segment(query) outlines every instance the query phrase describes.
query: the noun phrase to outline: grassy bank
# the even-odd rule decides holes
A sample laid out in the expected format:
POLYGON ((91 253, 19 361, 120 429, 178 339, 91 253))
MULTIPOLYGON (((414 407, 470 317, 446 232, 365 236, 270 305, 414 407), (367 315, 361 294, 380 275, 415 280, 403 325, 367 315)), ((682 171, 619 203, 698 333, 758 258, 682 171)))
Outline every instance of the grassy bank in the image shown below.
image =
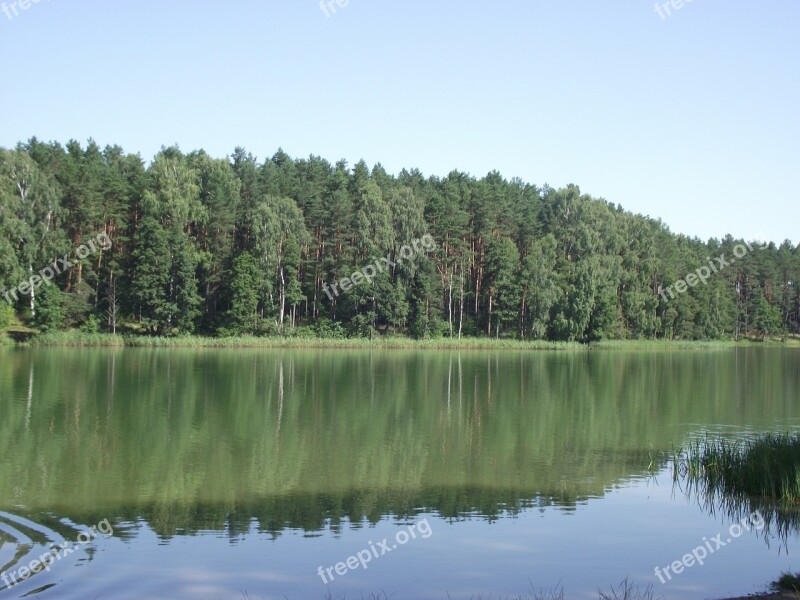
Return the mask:
POLYGON ((742 339, 738 341, 728 340, 638 340, 634 339, 628 340, 607 340, 590 343, 591 349, 608 350, 653 350, 666 349, 670 350, 681 349, 700 349, 704 350, 719 349, 725 349, 733 347, 791 347, 800 348, 800 338, 793 336, 784 341, 777 339, 762 340, 750 339, 742 339))
POLYGON ((363 349, 426 349, 435 350, 448 349, 479 350, 549 350, 553 351, 622 350, 720 350, 743 346, 774 347, 800 347, 800 340, 791 340, 787 342, 719 341, 612 340, 585 344, 574 342, 555 342, 539 340, 520 340, 485 338, 446 338, 419 340, 398 336, 383 336, 370 338, 329 338, 308 336, 262 337, 251 336, 231 337, 180 336, 158 337, 139 335, 117 335, 76 331, 69 331, 28 336, 25 342, 16 342, 0 333, 0 345, 11 345, 18 343, 29 346, 46 347, 119 347, 180 348, 300 348, 363 349))
POLYGON ((703 341, 683 340, 604 340, 606 341, 593 342, 588 345, 594 350, 682 350, 680 349, 693 350, 727 349, 736 346, 743 345, 743 342, 738 342, 714 340, 703 341))
POLYGON ((537 341, 499 340, 487 338, 476 338, 421 340, 399 337, 333 339, 316 337, 223 337, 219 338, 196 336, 164 337, 130 336, 103 334, 90 334, 79 332, 60 332, 37 336, 30 339, 25 345, 41 347, 51 346, 74 347, 79 346, 96 347, 203 348, 300 348, 385 349, 489 349, 585 351, 587 346, 576 343, 537 341))

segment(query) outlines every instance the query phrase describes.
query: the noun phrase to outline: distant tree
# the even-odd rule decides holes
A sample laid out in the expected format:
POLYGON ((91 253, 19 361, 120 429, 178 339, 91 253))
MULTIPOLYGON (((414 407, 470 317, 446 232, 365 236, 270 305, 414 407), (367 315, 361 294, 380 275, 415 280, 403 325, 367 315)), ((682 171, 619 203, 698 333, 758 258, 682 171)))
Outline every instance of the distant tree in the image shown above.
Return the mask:
POLYGON ((499 337, 501 330, 516 319, 519 302, 518 280, 519 258, 519 253, 516 246, 510 238, 493 238, 487 245, 486 269, 488 312, 487 317, 487 334, 491 336, 493 320, 495 325, 495 336, 499 337))
POLYGON ((65 294, 53 285, 45 285, 40 288, 39 293, 39 309, 33 319, 33 324, 41 331, 46 333, 61 330, 64 326, 67 314, 65 294))
POLYGON ((257 333, 259 329, 259 300, 261 296, 260 290, 263 278, 258 261, 250 252, 244 252, 233 261, 232 278, 230 287, 232 296, 228 316, 230 323, 229 327, 233 333, 240 334, 244 333, 253 334, 257 333))
POLYGON ((131 258, 131 265, 128 270, 131 274, 131 297, 138 322, 151 333, 163 332, 170 326, 170 319, 177 307, 170 306, 168 293, 172 266, 169 232, 153 217, 146 215, 138 228, 134 237, 131 258))
POLYGON ((768 336, 777 334, 781 332, 781 314, 779 309, 774 305, 770 304, 767 300, 763 290, 757 289, 754 294, 753 307, 752 325, 755 330, 762 339, 768 336))
MULTIPOLYGON (((59 227, 63 212, 58 199, 58 189, 49 172, 40 168, 28 154, 22 150, 10 151, 0 149, 0 226, 4 227, 0 234, 3 239, 2 244, 16 259, 2 258, 4 270, 9 269, 0 278, 10 282, 12 287, 31 277, 41 269, 52 262, 52 257, 64 248, 64 232, 59 227)), ((29 286, 28 305, 31 316, 36 317, 36 286, 29 286)))
POLYGON ((316 156, 295 160, 281 149, 263 163, 240 147, 224 159, 214 159, 201 150, 186 154, 176 147, 163 148, 146 168, 143 159, 112 145, 102 150, 93 140, 43 143, 34 138, 12 150, 0 149, 0 294, 9 294, 17 318, 51 328, 80 326, 89 331, 102 321, 110 332, 132 320, 146 333, 216 332, 243 333, 285 332, 301 323, 326 334, 373 335, 375 331, 406 333, 416 337, 481 335, 587 341, 609 338, 720 338, 800 333, 800 249, 792 243, 757 245, 730 236, 703 241, 670 232, 662 222, 629 213, 572 185, 558 189, 505 179, 495 170, 479 178, 458 171, 426 178, 416 168, 391 175, 379 164, 328 162, 316 156), (47 288, 36 287, 14 301, 11 290, 102 232, 113 245, 55 273, 47 288), (369 281, 332 295, 324 287, 385 258, 388 267, 369 281), (403 247, 429 232, 436 245, 405 260, 396 260, 403 247))
POLYGON ((555 270, 557 241, 549 233, 547 236, 530 244, 530 252, 523 261, 520 277, 521 297, 521 317, 520 336, 524 338, 529 336, 535 339, 545 338, 550 320, 550 315, 552 308, 558 300, 559 294, 555 270))

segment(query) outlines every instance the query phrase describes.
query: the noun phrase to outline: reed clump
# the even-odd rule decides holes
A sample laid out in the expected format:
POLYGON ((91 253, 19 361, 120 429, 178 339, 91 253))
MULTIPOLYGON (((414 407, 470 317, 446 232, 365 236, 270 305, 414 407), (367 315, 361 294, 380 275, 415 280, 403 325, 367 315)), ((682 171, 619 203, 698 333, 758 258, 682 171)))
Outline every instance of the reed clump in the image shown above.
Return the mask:
POLYGON ((728 498, 748 497, 788 507, 797 507, 800 503, 800 435, 767 433, 730 441, 724 438, 696 440, 686 447, 675 452, 673 456, 673 472, 675 480, 686 480, 689 485, 709 496, 728 498))

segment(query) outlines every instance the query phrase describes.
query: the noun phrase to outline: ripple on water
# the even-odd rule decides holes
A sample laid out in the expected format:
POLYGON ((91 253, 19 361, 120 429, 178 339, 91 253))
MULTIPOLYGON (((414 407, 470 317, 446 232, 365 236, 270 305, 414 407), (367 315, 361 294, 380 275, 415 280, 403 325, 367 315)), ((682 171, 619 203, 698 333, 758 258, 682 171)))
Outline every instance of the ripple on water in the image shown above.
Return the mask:
POLYGON ((63 578, 63 573, 69 571, 69 567, 91 560, 94 549, 91 544, 81 545, 75 543, 79 535, 85 531, 63 521, 52 515, 46 514, 24 516, 8 512, 0 511, 0 592, 13 588, 23 597, 38 594, 57 585, 63 578), (45 568, 37 567, 35 562, 43 559, 51 563, 45 568), (59 577, 54 576, 55 563, 62 572, 59 577), (37 571, 22 577, 33 566, 37 571))

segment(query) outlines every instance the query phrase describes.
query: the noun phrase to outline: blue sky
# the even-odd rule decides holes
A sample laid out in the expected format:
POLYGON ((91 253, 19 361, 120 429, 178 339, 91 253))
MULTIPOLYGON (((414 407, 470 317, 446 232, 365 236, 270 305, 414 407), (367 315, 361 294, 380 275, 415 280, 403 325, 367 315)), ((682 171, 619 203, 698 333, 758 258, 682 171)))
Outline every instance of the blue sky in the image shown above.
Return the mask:
POLYGON ((694 0, 662 19, 651 0, 557 2, 549 1, 353 0, 326 17, 317 0, 160 0, 42 0, 15 14, 6 1, 12 19, 0 12, 0 50, 3 61, 0 101, 0 146, 9 147, 34 135, 43 140, 95 139, 100 145, 117 144, 150 160, 162 145, 178 144, 185 151, 201 148, 220 158, 241 145, 263 160, 281 147, 292 156, 319 155, 330 160, 380 162, 391 172, 416 167, 429 176, 459 169, 480 177, 495 168, 505 176, 557 187, 570 183, 633 211, 662 219, 673 231, 708 239, 730 233, 750 239, 800 240, 798 233, 800 157, 800 3, 793 1, 694 0))

